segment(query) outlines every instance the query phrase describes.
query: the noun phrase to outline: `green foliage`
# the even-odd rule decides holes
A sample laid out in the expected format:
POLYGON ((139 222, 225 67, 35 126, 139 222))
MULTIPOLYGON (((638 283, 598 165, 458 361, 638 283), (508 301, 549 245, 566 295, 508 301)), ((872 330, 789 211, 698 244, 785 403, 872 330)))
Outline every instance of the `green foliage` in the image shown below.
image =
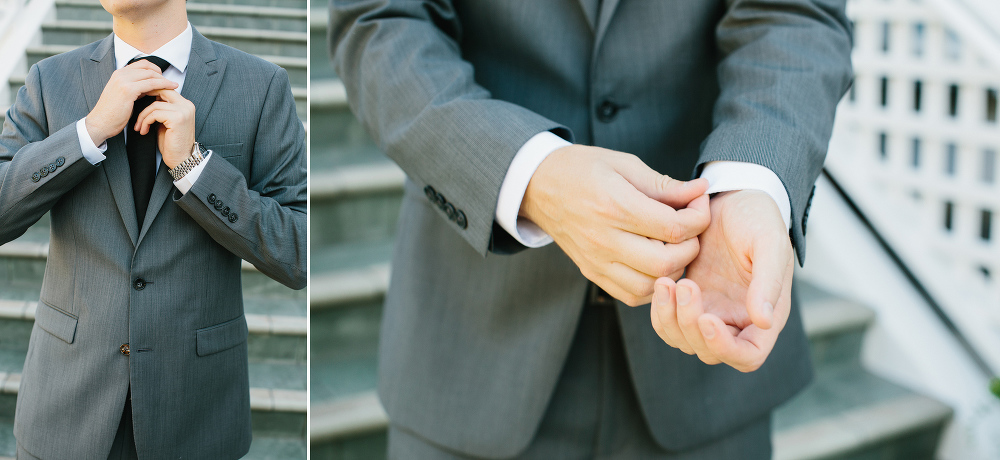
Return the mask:
POLYGON ((1000 378, 993 378, 990 383, 990 390, 993 394, 999 398, 1000 398, 1000 378))

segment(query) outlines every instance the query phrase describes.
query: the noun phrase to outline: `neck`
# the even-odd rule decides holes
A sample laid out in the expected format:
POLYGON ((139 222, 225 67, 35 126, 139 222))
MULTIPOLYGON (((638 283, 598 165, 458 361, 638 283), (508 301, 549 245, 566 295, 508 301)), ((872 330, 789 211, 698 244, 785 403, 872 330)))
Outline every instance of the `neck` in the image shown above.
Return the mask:
POLYGON ((119 38, 140 51, 147 54, 151 53, 182 33, 187 27, 186 3, 182 2, 166 2, 161 7, 154 10, 144 9, 136 14, 125 14, 113 16, 113 31, 119 38))

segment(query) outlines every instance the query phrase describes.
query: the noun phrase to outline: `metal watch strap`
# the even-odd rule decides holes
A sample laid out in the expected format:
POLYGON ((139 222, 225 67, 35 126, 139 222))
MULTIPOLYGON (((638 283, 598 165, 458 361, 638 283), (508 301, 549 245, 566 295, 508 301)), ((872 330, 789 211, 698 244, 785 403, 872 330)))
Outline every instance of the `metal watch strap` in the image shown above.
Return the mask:
POLYGON ((208 152, 200 144, 196 142, 193 147, 191 155, 176 167, 168 170, 174 181, 180 180, 182 178, 199 164, 201 163, 208 152))

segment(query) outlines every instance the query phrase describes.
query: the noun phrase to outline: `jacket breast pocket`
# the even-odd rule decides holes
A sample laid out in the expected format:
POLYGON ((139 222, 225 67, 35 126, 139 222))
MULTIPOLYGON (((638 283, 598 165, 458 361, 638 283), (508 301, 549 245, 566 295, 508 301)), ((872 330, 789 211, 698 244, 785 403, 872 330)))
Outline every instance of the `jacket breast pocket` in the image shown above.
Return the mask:
POLYGON ((217 154, 224 158, 232 158, 242 156, 244 143, 231 143, 227 144, 205 145, 205 149, 212 150, 213 155, 217 154))
POLYGON ((35 319, 35 324, 45 331, 69 344, 73 343, 75 339, 75 334, 78 323, 78 318, 52 306, 41 300, 36 308, 35 319))
POLYGON ((196 330, 196 352, 198 356, 206 356, 233 348, 247 341, 248 335, 248 329, 244 315, 239 317, 216 325, 196 330))

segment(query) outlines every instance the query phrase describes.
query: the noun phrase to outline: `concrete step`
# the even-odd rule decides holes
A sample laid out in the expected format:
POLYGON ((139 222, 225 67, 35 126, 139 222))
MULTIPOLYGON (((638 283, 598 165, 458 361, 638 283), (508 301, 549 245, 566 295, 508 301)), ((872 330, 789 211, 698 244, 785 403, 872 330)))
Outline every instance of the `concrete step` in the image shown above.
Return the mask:
POLYGON ((354 242, 379 241, 392 238, 396 231, 396 225, 401 204, 405 174, 394 164, 388 161, 381 161, 336 168, 331 170, 322 170, 313 164, 311 176, 311 243, 314 250, 318 247, 354 242))
POLYGON ((354 165, 372 162, 387 161, 387 158, 375 144, 365 129, 354 117, 347 104, 346 93, 342 83, 335 79, 316 79, 314 73, 311 89, 311 126, 321 128, 311 130, 311 166, 315 172, 350 165, 354 165))
POLYGON ((329 46, 327 36, 328 31, 329 11, 325 2, 322 7, 313 7, 310 11, 310 20, 309 25, 310 41, 311 77, 314 82, 318 80, 335 79, 336 75, 333 69, 329 56, 329 46))
MULTIPOLYGON (((943 427, 952 412, 947 406, 867 373, 861 366, 859 354, 864 331, 875 319, 871 310, 855 303, 830 296, 804 283, 799 283, 798 290, 803 302, 803 318, 817 371, 815 382, 779 409, 774 417, 776 458, 792 459, 845 458, 931 458, 943 427), (826 430, 837 430, 828 436, 826 430)), ((311 430, 312 458, 384 458, 386 417, 375 394, 378 325, 382 294, 376 288, 388 285, 388 266, 370 262, 337 271, 320 272, 314 279, 323 278, 331 293, 312 299, 312 321, 311 430), (342 286, 339 296, 331 294, 336 286, 342 286)), ((319 264, 343 267, 351 257, 327 254, 319 264)))
MULTIPOLYGON (((252 387, 250 392, 253 439, 250 451, 244 458, 258 460, 282 460, 294 458, 306 458, 305 434, 306 430, 306 392, 252 387)), ((16 446, 13 434, 13 419, 17 392, 20 380, 20 373, 7 373, 0 371, 0 460, 16 455, 16 446)))
POLYGON ((308 5, 307 0, 197 0, 195 1, 189 1, 187 5, 191 5, 195 3, 202 4, 231 5, 237 5, 260 6, 287 8, 306 9, 308 5))
MULTIPOLYGON (((225 27, 199 27, 199 31, 208 38, 242 50, 252 54, 298 57, 306 57, 307 34, 303 31, 284 31, 241 29, 225 27)), ((102 39, 111 33, 112 27, 110 21, 62 20, 56 20, 42 25, 43 43, 48 44, 73 45, 78 46, 102 39)))
MULTIPOLYGON (((303 32, 307 31, 307 10, 303 8, 295 8, 251 5, 187 2, 188 19, 196 28, 209 27, 225 27, 245 29, 290 31, 303 32)), ((56 20, 111 21, 111 16, 97 0, 56 0, 56 20)))

